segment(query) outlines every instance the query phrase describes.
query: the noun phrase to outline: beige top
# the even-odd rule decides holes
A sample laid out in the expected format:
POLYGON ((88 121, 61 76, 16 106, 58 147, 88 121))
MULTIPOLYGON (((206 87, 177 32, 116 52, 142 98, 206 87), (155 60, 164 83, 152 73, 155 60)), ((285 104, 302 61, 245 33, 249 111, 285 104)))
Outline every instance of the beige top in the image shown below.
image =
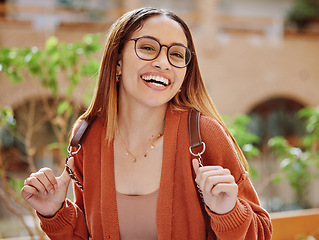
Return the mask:
POLYGON ((156 214, 156 210, 158 194, 158 190, 150 194, 144 195, 128 195, 117 192, 116 194, 118 213, 120 236, 120 240, 157 240, 156 214))

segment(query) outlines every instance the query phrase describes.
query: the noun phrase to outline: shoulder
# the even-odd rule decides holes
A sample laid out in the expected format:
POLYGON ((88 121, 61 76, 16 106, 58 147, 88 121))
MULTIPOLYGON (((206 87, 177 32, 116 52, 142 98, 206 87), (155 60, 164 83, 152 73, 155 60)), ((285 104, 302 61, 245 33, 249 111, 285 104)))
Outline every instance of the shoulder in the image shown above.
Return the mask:
POLYGON ((234 151, 234 147, 230 138, 227 134, 223 126, 215 119, 209 116, 201 115, 200 122, 200 131, 202 139, 206 144, 208 148, 209 148, 213 149, 215 153, 218 152, 220 153, 225 152, 234 151))
MULTIPOLYGON (((200 126, 200 129, 201 135, 208 135, 212 134, 214 135, 219 134, 223 136, 227 136, 226 132, 221 124, 215 119, 213 117, 202 114, 201 113, 199 122, 200 126)), ((188 127, 189 115, 190 111, 173 110, 173 114, 167 114, 167 119, 171 120, 172 118, 175 122, 177 120, 177 116, 180 116, 180 123, 184 125, 186 123, 188 127)))
POLYGON ((214 147, 218 149, 222 148, 226 148, 228 149, 233 147, 231 141, 230 137, 227 134, 224 128, 217 120, 212 117, 204 115, 201 115, 200 120, 200 130, 203 141, 205 141, 210 144, 216 146, 214 147))
POLYGON ((223 127, 217 120, 212 117, 201 114, 200 121, 200 127, 204 130, 213 130, 220 131, 225 134, 227 134, 226 133, 223 127))

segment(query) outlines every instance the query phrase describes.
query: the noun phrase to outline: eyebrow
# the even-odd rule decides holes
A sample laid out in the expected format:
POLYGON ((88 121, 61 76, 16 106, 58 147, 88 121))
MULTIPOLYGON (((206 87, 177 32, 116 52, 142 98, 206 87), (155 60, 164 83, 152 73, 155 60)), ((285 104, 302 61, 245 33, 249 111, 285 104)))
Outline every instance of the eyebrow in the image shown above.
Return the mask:
MULTIPOLYGON (((161 44, 160 40, 157 38, 153 36, 149 35, 143 35, 139 37, 136 38, 145 37, 150 38, 155 40, 159 42, 161 44)), ((173 43, 168 46, 177 45, 178 45, 186 47, 183 43, 177 42, 173 42, 173 43)))

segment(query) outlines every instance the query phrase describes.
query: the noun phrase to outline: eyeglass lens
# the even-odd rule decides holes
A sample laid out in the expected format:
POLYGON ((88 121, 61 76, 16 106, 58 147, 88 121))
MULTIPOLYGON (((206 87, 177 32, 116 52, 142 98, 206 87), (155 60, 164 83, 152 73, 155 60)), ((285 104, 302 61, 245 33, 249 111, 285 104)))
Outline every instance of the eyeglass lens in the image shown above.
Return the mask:
MULTIPOLYGON (((135 46, 135 50, 138 57, 144 60, 153 60, 159 55, 161 48, 161 46, 159 42, 151 38, 145 37, 141 37, 136 40, 135 46)), ((187 47, 179 45, 170 45, 172 46, 168 47, 167 54, 168 59, 171 65, 180 68, 186 67, 190 61, 191 57, 191 53, 189 49, 187 47)))

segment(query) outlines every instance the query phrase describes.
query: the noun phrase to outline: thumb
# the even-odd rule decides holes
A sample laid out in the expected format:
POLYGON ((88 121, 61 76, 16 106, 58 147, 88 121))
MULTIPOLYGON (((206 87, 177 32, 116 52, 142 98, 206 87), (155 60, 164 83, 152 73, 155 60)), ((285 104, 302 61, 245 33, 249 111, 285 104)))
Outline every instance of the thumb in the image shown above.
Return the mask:
MULTIPOLYGON (((62 182, 61 183, 68 185, 71 179, 71 178, 67 170, 67 167, 66 167, 63 172, 58 179, 62 182)), ((74 168, 74 158, 72 157, 70 157, 67 162, 67 165, 71 168, 72 172, 74 168)))
POLYGON ((195 173, 197 174, 197 172, 200 166, 199 163, 198 159, 193 159, 192 162, 193 168, 195 173))

